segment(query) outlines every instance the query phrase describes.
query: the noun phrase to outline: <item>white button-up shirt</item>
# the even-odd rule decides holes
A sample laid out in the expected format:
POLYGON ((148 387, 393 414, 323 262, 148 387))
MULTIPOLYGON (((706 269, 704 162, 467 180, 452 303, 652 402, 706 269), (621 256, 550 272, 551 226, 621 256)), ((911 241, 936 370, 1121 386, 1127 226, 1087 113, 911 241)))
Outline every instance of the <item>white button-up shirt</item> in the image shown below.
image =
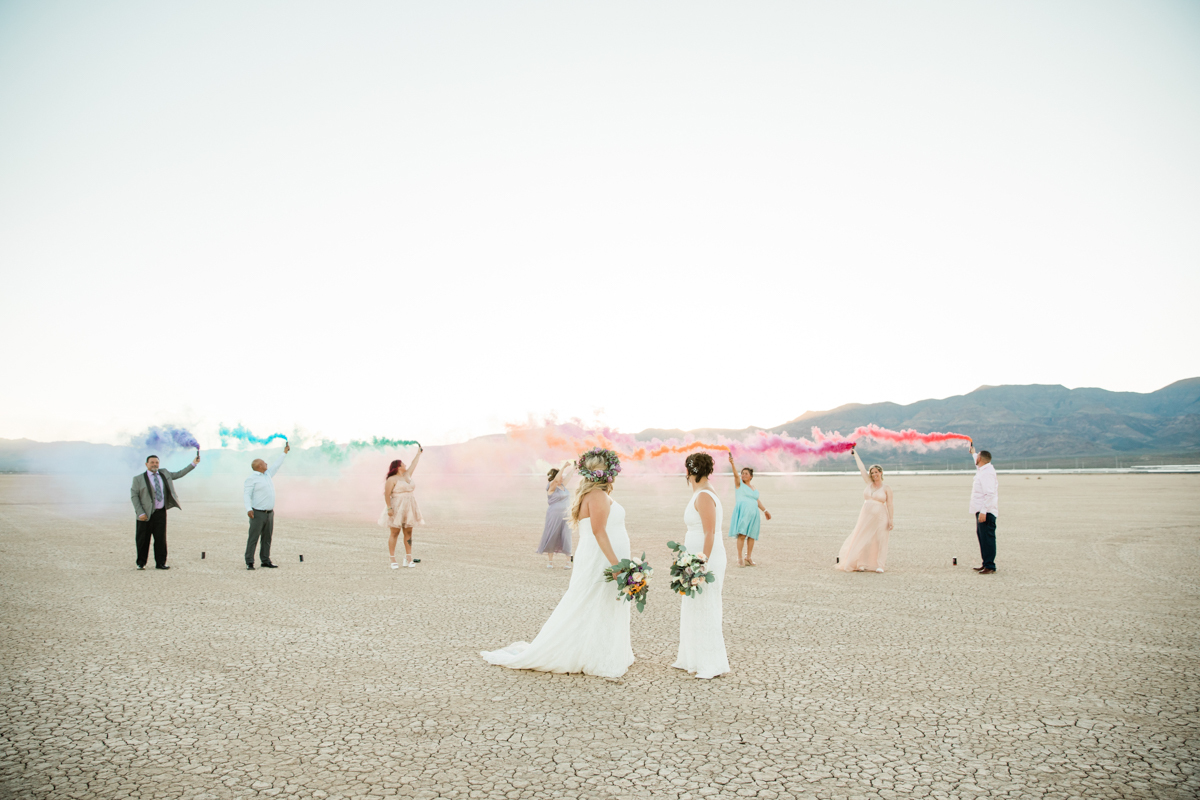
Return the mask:
POLYGON ((165 508, 166 487, 162 476, 148 469, 146 473, 150 483, 152 497, 154 500, 154 507, 156 511, 165 508), (162 498, 159 497, 159 491, 156 491, 155 484, 156 480, 158 483, 158 488, 161 492, 162 498))
POLYGON ((283 463, 286 453, 281 453, 277 459, 262 473, 256 472, 244 482, 244 491, 245 509, 269 511, 274 509, 275 501, 275 491, 272 479, 283 463))
MULTIPOLYGON (((977 466, 973 484, 970 508, 971 514, 990 513, 998 517, 998 478, 994 466, 990 462, 981 466, 977 466)), ((976 454, 971 454, 972 459, 975 460, 976 454)))

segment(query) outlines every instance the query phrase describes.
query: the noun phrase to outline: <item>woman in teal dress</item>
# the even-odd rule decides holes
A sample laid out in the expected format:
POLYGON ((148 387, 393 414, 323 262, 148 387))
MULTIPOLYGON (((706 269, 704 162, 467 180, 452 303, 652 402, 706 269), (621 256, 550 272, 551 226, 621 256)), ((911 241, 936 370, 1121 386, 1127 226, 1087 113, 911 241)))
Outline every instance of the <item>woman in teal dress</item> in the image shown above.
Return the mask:
POLYGON ((752 556, 754 545, 759 536, 760 528, 759 510, 769 521, 772 515, 765 508, 759 498, 759 492, 751 486, 753 475, 753 469, 745 466, 739 471, 730 452, 729 460, 734 476, 736 491, 736 501, 729 528, 729 537, 736 537, 739 566, 755 566, 752 556), (743 559, 743 544, 746 548, 746 553, 743 559))

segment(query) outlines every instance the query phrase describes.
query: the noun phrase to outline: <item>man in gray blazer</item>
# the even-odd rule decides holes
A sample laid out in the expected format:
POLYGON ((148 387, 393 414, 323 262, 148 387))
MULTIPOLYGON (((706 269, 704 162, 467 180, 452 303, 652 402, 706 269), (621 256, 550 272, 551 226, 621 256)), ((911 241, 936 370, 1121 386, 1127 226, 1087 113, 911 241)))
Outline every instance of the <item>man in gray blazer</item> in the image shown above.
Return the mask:
POLYGON ((146 462, 146 471, 133 477, 131 489, 131 499, 137 517, 135 537, 137 552, 137 569, 143 570, 147 562, 151 537, 154 541, 154 552, 157 569, 167 570, 167 509, 180 507, 173 486, 173 481, 186 475, 198 465, 200 458, 198 452, 195 460, 182 470, 175 472, 160 468, 157 455, 150 455, 146 462))

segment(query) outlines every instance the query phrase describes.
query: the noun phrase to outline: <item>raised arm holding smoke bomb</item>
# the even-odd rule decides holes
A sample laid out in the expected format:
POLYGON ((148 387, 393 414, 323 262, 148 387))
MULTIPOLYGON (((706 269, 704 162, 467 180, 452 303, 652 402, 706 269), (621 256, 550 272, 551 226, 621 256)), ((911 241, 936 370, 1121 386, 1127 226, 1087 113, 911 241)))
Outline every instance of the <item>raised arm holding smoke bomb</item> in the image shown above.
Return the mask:
POLYGON ((407 468, 401 459, 392 460, 387 474, 383 491, 385 502, 385 508, 378 521, 379 525, 389 528, 390 533, 388 545, 391 569, 398 569, 401 565, 397 564, 395 558, 396 541, 402 531, 404 535, 405 555, 404 567, 415 567, 419 560, 412 557, 412 534, 414 525, 425 523, 414 494, 416 484, 411 480, 424 449, 417 443, 418 451, 407 468))
POLYGON ((864 501, 856 525, 840 549, 836 569, 848 572, 884 572, 888 549, 889 534, 893 527, 893 497, 891 488, 884 483, 882 467, 876 464, 866 468, 854 447, 852 453, 864 482, 864 501))
MULTIPOLYGON (((543 535, 536 552, 547 556, 546 568, 554 569, 553 558, 555 553, 562 553, 570 558, 572 550, 572 540, 571 531, 566 522, 569 505, 569 494, 564 485, 572 465, 569 460, 563 462, 560 467, 549 470, 547 477, 548 481, 546 492, 548 505, 544 525, 543 535)), ((564 569, 571 569, 572 565, 569 559, 564 569)))
POLYGON ((981 574, 993 574, 996 570, 995 560, 996 550, 996 525, 998 510, 998 479, 995 469, 991 463, 992 458, 990 452, 985 450, 976 453, 972 439, 969 451, 976 468, 976 472, 973 483, 970 510, 975 519, 977 537, 981 553, 981 566, 973 569, 981 574))
POLYGON ((730 524, 729 537, 737 539, 738 566, 757 566, 751 557, 760 532, 759 511, 769 521, 772 517, 759 498, 759 492, 751 485, 754 475, 754 469, 747 466, 738 471, 731 452, 728 456, 735 483, 735 505, 730 524), (746 554, 743 560, 743 544, 746 548, 746 554))
POLYGON ((169 569, 167 563, 167 509, 180 507, 173 487, 173 481, 182 478, 193 470, 200 462, 199 450, 191 464, 176 472, 160 468, 159 456, 152 455, 147 458, 145 471, 134 477, 131 486, 131 499, 136 515, 135 533, 136 563, 138 570, 144 569, 148 559, 150 543, 153 538, 156 569, 169 569))
POLYGON ((258 545, 261 566, 267 568, 276 568, 269 557, 272 539, 275 501, 275 490, 273 484, 273 476, 277 473, 290 449, 290 445, 286 441, 283 453, 270 465, 262 459, 256 459, 250 464, 255 474, 245 480, 244 487, 244 502, 249 521, 249 531, 245 555, 247 569, 254 570, 254 553, 258 545))

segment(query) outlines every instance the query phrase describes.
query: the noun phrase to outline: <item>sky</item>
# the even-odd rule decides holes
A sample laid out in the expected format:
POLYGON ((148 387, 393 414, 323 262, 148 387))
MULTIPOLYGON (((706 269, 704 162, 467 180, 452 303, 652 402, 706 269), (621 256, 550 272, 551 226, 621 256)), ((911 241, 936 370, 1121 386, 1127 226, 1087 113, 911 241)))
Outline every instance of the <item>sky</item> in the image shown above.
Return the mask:
POLYGON ((0 437, 121 443, 152 424, 185 424, 212 446, 220 423, 344 440, 375 435, 447 444, 547 415, 624 429, 775 426, 813 409, 964 394, 981 385, 1043 383, 1145 392, 1200 373, 1193 332, 1200 274, 1200 4, 1194 2, 563 2, 0 2, 0 437))

